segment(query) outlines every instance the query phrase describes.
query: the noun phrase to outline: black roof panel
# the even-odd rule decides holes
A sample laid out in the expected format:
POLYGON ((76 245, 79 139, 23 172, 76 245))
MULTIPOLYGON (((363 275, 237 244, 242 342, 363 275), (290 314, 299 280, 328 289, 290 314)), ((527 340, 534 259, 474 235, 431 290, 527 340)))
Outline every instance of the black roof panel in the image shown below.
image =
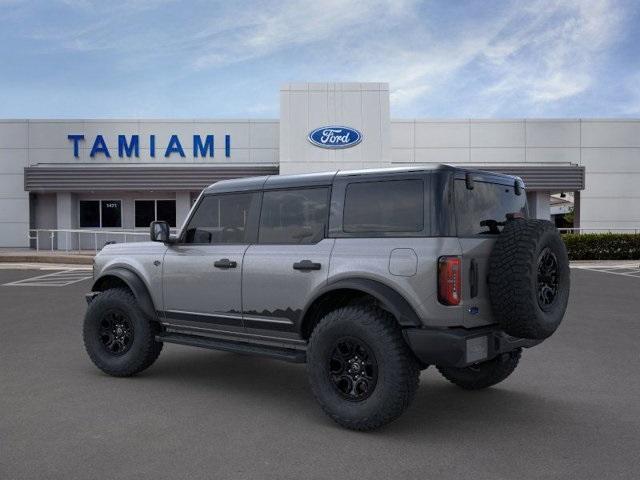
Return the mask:
POLYGON ((442 164, 423 166, 353 170, 346 170, 316 173, 251 177, 220 181, 206 188, 203 193, 225 193, 237 191, 247 191, 265 189, 274 189, 298 187, 331 185, 336 177, 341 178, 353 176, 369 176, 373 177, 388 176, 395 174, 405 174, 413 172, 419 173, 433 171, 448 171, 462 179, 466 173, 471 173, 474 179, 512 185, 517 177, 481 170, 442 164))

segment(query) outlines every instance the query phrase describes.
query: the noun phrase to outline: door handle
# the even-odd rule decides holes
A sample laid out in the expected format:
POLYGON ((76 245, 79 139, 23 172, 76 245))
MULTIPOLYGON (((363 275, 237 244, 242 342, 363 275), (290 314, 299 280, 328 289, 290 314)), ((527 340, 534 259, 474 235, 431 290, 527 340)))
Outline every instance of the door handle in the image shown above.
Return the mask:
POLYGON ((223 258, 225 259, 221 259, 214 262, 214 267, 223 269, 236 268, 237 266, 237 262, 235 261, 231 261, 227 258, 223 258))
POLYGON ((319 263, 313 262, 309 260, 302 260, 302 261, 294 263, 293 265, 293 269, 300 270, 320 270, 321 268, 321 264, 319 263))
POLYGON ((479 281, 478 276, 478 266, 476 260, 472 259, 470 263, 470 298, 475 298, 478 294, 478 285, 479 281))

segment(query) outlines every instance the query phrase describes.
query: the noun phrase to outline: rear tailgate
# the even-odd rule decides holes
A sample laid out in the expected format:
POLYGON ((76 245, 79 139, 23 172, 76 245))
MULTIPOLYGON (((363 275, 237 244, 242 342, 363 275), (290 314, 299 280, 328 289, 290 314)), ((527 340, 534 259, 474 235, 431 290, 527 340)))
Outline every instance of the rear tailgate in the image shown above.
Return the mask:
POLYGON ((462 299, 461 304, 464 308, 463 317, 463 324, 467 327, 474 327, 494 323, 490 304, 487 280, 488 273, 489 257, 495 241, 495 237, 485 238, 459 238, 461 249, 463 253, 462 260, 462 299))
POLYGON ((464 308, 464 326, 478 326, 494 323, 490 302, 487 278, 489 271, 489 258, 496 240, 501 231, 508 214, 516 214, 527 217, 526 196, 522 188, 514 189, 515 177, 487 175, 479 174, 470 185, 465 178, 456 178, 454 187, 456 218, 456 231, 460 242, 462 254, 462 304, 464 308))

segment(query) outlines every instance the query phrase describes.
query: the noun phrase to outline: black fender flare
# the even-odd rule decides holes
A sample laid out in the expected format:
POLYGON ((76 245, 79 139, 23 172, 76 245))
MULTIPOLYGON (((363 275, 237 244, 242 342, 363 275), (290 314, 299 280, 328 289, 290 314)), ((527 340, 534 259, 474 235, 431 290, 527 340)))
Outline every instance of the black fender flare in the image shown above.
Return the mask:
POLYGON ((422 326, 422 322, 409 302, 399 293, 394 289, 378 281, 364 278, 350 278, 336 281, 328 284, 319 291, 305 307, 301 318, 305 318, 307 313, 316 300, 329 292, 343 289, 356 290, 370 295, 380 302, 381 306, 396 318, 400 326, 405 327, 417 327, 422 326))
POLYGON ((92 291, 97 292, 105 290, 100 286, 109 277, 116 277, 127 285, 132 292, 138 304, 143 312, 151 319, 157 319, 157 314, 150 293, 145 283, 137 273, 123 267, 115 267, 104 271, 98 278, 96 278, 92 287, 92 291))

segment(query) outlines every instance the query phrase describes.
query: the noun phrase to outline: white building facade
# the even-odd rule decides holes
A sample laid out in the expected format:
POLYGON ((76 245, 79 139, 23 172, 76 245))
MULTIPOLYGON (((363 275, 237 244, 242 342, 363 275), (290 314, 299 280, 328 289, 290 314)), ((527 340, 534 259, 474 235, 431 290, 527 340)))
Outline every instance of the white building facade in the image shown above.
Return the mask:
MULTIPOLYGON (((640 120, 546 119, 489 120, 473 119, 391 119, 389 107, 389 85, 384 83, 305 83, 284 85, 280 91, 281 119, 127 120, 0 120, 0 247, 33 247, 34 229, 109 231, 144 229, 151 219, 164 219, 179 227, 202 187, 218 180, 246 176, 448 163, 520 175, 526 181, 531 212, 542 219, 549 217, 549 195, 566 192, 575 198, 576 227, 599 229, 640 228, 640 193, 633 187, 640 178, 640 120), (345 126, 360 132, 362 141, 349 148, 324 149, 309 141, 310 131, 325 126, 345 126)), ((43 248, 89 248, 76 238, 60 235, 43 248)))

